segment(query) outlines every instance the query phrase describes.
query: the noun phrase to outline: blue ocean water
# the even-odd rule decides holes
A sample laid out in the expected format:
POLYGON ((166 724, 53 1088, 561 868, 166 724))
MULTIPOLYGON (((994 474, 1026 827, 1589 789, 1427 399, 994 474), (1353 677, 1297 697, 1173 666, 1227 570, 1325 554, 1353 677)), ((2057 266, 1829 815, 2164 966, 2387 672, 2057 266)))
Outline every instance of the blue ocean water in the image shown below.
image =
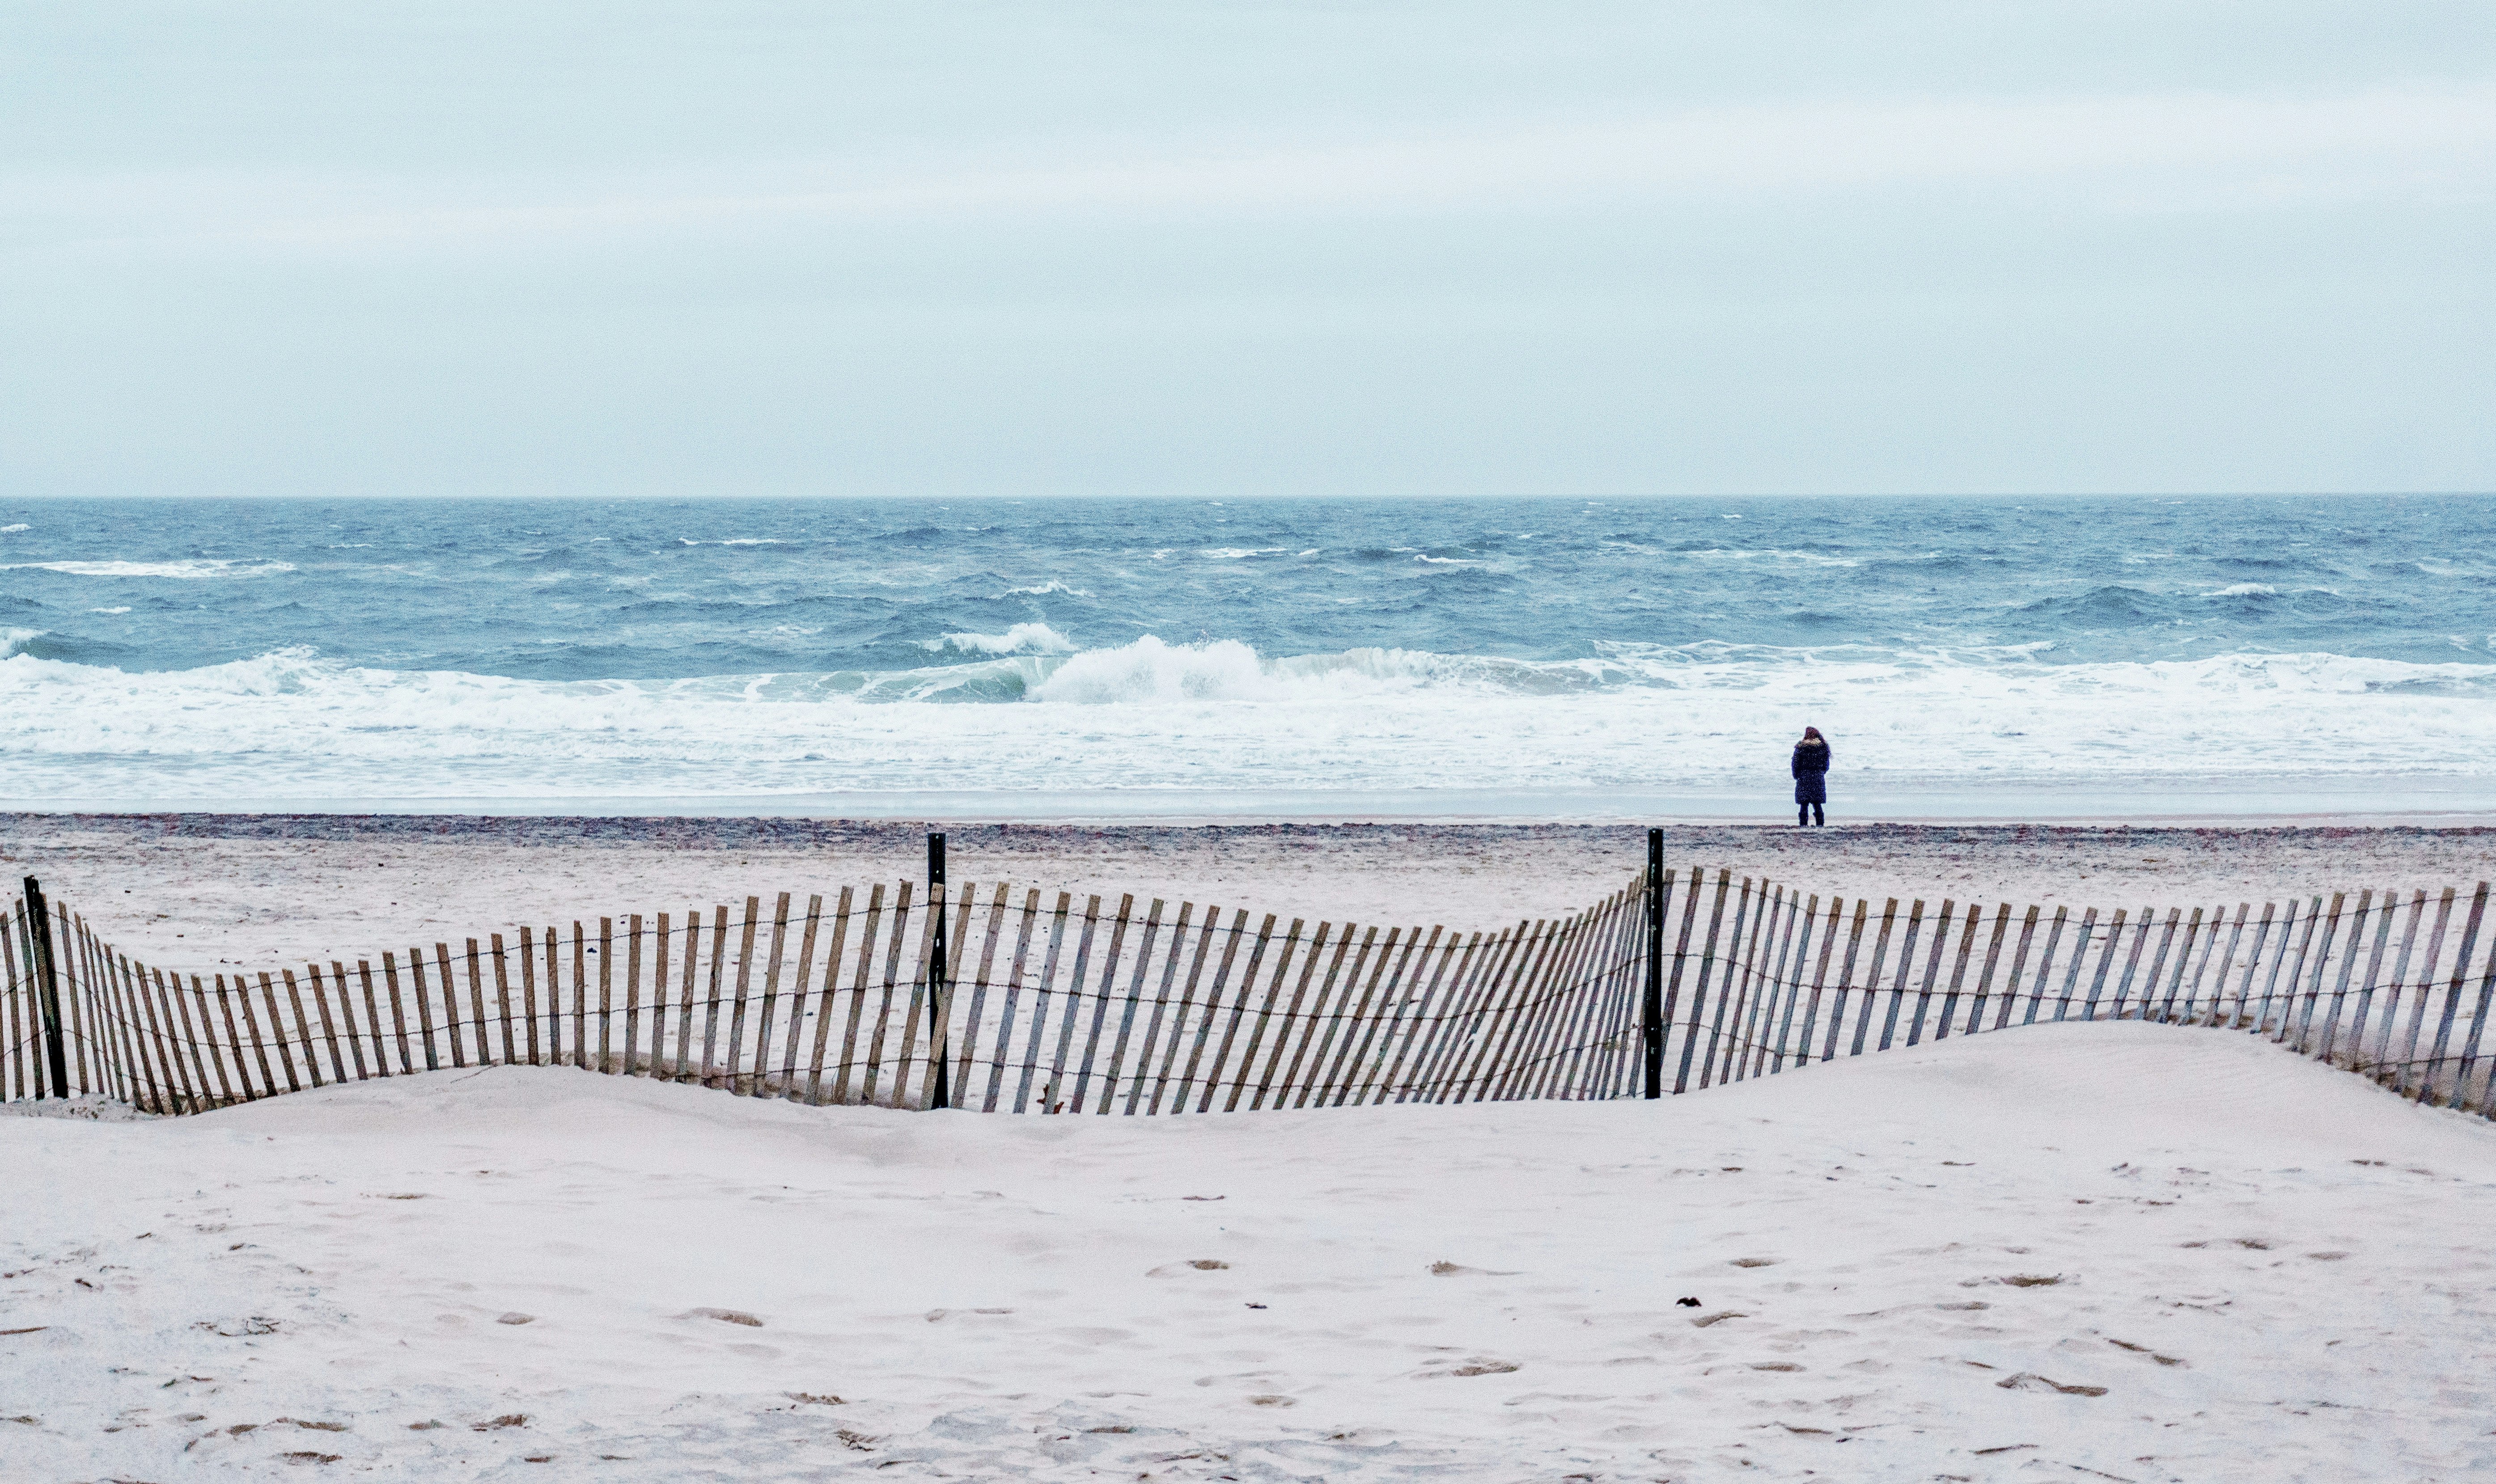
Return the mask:
POLYGON ((1097 813, 1773 813, 1783 807, 1785 743, 1807 722, 1836 739, 1838 806, 1960 815, 2477 808, 2496 765, 2496 503, 2468 497, 1670 500, 1632 501, 16 502, 0 508, 0 800, 23 808, 772 808, 1056 816, 1097 813))

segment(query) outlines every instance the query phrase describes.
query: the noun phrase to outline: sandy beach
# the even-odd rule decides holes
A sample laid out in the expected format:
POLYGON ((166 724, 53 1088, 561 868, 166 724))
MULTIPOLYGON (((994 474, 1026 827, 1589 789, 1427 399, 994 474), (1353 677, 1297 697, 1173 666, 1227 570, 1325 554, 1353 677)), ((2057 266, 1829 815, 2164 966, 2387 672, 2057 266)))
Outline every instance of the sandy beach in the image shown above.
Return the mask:
MULTIPOLYGON (((33 874, 127 951, 171 969, 347 957, 517 925, 646 913, 921 875, 928 828, 947 831, 952 880, 1245 907, 1318 919, 1490 928, 1579 908, 1614 890, 1643 863, 1644 831, 1633 826, 1557 824, 968 825, 765 819, 23 815, 0 817, 0 859, 14 878, 33 874)), ((2342 889, 2469 886, 2496 868, 2496 827, 2152 827, 2109 826, 1681 826, 1667 830, 1667 864, 1765 878, 1810 892, 1962 902, 2122 907, 2253 903, 2342 889)))

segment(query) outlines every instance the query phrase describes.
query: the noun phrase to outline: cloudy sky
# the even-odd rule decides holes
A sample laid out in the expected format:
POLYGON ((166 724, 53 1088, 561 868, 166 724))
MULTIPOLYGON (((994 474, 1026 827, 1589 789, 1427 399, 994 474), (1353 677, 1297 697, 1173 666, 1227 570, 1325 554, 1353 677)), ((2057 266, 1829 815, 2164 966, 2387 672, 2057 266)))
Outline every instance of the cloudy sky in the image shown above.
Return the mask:
POLYGON ((2496 10, 2480 1, 1659 5, 1118 1, 847 3, 17 3, 0 20, 0 481, 14 494, 1452 494, 2496 489, 2496 10))

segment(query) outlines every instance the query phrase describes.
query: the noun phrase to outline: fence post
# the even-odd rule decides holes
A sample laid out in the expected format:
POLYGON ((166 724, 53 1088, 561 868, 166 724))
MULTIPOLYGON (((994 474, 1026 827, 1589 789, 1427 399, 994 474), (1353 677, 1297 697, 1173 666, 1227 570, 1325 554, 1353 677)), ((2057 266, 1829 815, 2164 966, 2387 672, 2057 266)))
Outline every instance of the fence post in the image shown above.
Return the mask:
POLYGON ((931 1028, 932 1086, 930 1108, 945 1109, 951 1107, 949 1027, 949 1005, 945 990, 948 980, 948 922, 946 881, 945 835, 931 832, 927 837, 929 892, 926 909, 931 912, 931 934, 927 978, 933 1024, 931 1028))
POLYGON ((1646 910, 1646 971, 1641 1011, 1641 1031, 1645 1098, 1660 1099, 1664 1050, 1662 956, 1665 916, 1663 890, 1663 829, 1650 827, 1647 843, 1646 910))
POLYGON ((69 1095, 63 1023, 49 908, 36 878, 31 875, 24 879, 24 908, 29 927, 29 948, 46 1056, 46 1066, 52 1097, 67 1098, 69 1095))

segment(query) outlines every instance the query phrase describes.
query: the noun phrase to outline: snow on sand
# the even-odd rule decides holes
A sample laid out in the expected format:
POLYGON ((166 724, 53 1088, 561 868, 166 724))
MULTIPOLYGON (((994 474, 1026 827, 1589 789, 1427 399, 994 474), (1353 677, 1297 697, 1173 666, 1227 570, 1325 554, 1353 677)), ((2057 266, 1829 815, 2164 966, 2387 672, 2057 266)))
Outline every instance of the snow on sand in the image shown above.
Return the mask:
POLYGON ((2496 1468, 2496 1319, 2487 1234, 2496 1228, 2496 1131, 2234 1035, 2106 1024, 2042 1027, 1928 1046, 1654 1104, 1513 1104, 1102 1121, 806 1108, 568 1070, 514 1068, 371 1082, 174 1122, 2 1118, 0 1473, 34 1481, 302 1468, 307 1478, 387 1469, 435 1480, 891 1477, 1239 1479, 2456 1479, 2496 1468))

